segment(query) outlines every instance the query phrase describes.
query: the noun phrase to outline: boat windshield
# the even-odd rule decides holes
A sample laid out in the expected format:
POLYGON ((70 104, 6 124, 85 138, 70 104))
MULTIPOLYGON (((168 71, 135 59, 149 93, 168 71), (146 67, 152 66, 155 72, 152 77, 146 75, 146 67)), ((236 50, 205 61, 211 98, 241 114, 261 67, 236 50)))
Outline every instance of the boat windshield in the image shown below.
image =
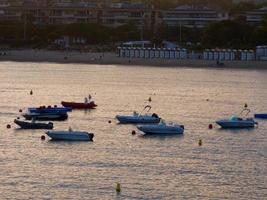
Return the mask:
POLYGON ((233 121, 238 119, 238 117, 233 115, 234 116, 229 117, 231 118, 229 119, 233 121))
POLYGON ((161 119, 160 122, 161 125, 166 125, 166 124, 165 120, 161 119))
POLYGON ((233 116, 229 119, 232 121, 242 121, 243 119, 239 117, 235 116, 233 116))
POLYGON ((133 113, 133 116, 138 116, 139 115, 135 110, 133 113))

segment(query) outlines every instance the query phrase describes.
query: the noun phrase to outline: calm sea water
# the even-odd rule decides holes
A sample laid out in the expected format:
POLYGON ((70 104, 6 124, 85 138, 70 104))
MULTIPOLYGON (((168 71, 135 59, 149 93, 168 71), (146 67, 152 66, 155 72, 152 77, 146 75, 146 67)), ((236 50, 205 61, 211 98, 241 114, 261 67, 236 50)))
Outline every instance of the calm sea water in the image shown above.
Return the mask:
POLYGON ((260 127, 250 130, 220 130, 217 126, 212 130, 208 130, 208 125, 218 119, 238 114, 246 102, 253 112, 267 112, 267 71, 240 70, 173 68, 83 65, 75 64, 57 64, 1 62, 0 67, 0 189, 0 199, 267 199, 267 120, 258 120, 260 127), (73 111, 66 122, 55 122, 55 129, 66 129, 70 126, 74 129, 90 131, 96 135, 93 143, 61 142, 41 141, 40 137, 44 135, 44 131, 18 130, 12 122, 19 114, 19 109, 24 109, 30 106, 51 105, 59 104, 62 100, 69 101, 83 101, 88 94, 92 95, 99 106, 95 111, 73 111), (146 105, 148 97, 152 98, 152 110, 168 121, 176 122, 185 125, 185 134, 181 136, 167 136, 143 137, 138 135, 132 136, 131 131, 137 129, 133 125, 118 125, 114 117, 118 114, 131 114, 134 110, 139 111, 146 105), (116 195, 115 186, 117 182, 121 183, 121 193, 116 195), (198 146, 198 139, 203 140, 203 146, 198 146), (8 123, 12 125, 11 129, 5 128, 8 123), (28 95, 32 88, 34 95, 28 95))

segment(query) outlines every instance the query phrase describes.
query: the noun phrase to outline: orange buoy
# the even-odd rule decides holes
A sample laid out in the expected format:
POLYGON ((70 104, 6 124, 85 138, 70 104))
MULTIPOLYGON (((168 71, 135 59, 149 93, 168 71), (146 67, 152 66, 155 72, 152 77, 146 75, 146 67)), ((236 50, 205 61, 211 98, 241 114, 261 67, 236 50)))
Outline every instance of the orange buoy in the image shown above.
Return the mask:
POLYGON ((11 127, 11 125, 9 124, 7 124, 7 129, 10 129, 11 127))
POLYGON ((41 137, 41 140, 45 140, 45 136, 43 134, 41 137))
POLYGON ((213 125, 211 124, 209 124, 209 129, 213 129, 213 125))

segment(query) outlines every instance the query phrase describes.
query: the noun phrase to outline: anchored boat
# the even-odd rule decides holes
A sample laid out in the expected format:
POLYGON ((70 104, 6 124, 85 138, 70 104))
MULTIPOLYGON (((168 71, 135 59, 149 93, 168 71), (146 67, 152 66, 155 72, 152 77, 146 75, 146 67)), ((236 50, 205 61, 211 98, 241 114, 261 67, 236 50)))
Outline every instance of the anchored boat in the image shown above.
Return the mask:
POLYGON ((165 122, 161 121, 162 122, 158 124, 148 125, 143 125, 137 126, 138 129, 146 134, 183 134, 184 132, 184 126, 182 125, 170 123, 166 124, 165 122))
POLYGON ((70 130, 68 131, 47 131, 46 134, 53 140, 71 141, 93 141, 94 134, 82 131, 74 131, 70 130))
POLYGON ((116 118, 120 123, 125 123, 123 124, 130 123, 134 124, 149 123, 158 123, 160 122, 160 118, 159 117, 156 113, 150 114, 148 114, 151 108, 151 106, 146 106, 140 114, 136 112, 133 112, 133 115, 117 115, 116 118), (146 109, 147 113, 147 114, 142 114, 146 109))
POLYGON ((53 107, 49 106, 45 107, 46 106, 41 106, 39 107, 35 108, 37 107, 28 108, 28 112, 31 113, 62 113, 71 112, 72 110, 72 108, 70 107, 59 107, 55 106, 53 107))
POLYGON ((48 121, 46 120, 61 121, 66 120, 68 118, 68 114, 66 113, 26 113, 22 115, 26 120, 30 120, 34 119, 39 120, 48 121))
POLYGON ((97 107, 97 105, 93 102, 95 101, 92 101, 88 103, 82 103, 72 102, 68 102, 62 101, 61 104, 65 107, 71 107, 73 109, 93 109, 97 107))
POLYGON ((31 122, 27 122, 16 119, 14 121, 15 125, 16 123, 19 127, 20 126, 21 129, 53 129, 53 124, 52 122, 46 123, 41 123, 31 122))
MULTIPOLYGON (((258 123, 251 118, 244 118, 236 116, 233 116, 228 119, 224 119, 216 121, 217 124, 223 128, 254 128, 258 123)), ((246 116, 249 114, 250 110, 246 108, 240 113, 240 115, 245 111, 247 111, 246 116)))

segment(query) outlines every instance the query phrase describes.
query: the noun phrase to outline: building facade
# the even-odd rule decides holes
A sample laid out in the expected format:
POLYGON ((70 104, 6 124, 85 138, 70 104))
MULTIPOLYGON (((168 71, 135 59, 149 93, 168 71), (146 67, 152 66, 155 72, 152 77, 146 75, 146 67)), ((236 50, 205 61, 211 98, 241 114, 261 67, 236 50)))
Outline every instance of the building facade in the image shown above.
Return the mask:
POLYGON ((229 16, 227 12, 220 12, 203 6, 199 6, 183 5, 185 6, 180 6, 174 9, 165 11, 165 10, 161 11, 161 15, 162 23, 170 27, 184 26, 190 28, 202 28, 211 23, 229 19, 229 16))
POLYGON ((264 17, 267 17, 267 7, 265 7, 255 10, 247 12, 246 15, 247 22, 252 25, 259 25, 264 17))

